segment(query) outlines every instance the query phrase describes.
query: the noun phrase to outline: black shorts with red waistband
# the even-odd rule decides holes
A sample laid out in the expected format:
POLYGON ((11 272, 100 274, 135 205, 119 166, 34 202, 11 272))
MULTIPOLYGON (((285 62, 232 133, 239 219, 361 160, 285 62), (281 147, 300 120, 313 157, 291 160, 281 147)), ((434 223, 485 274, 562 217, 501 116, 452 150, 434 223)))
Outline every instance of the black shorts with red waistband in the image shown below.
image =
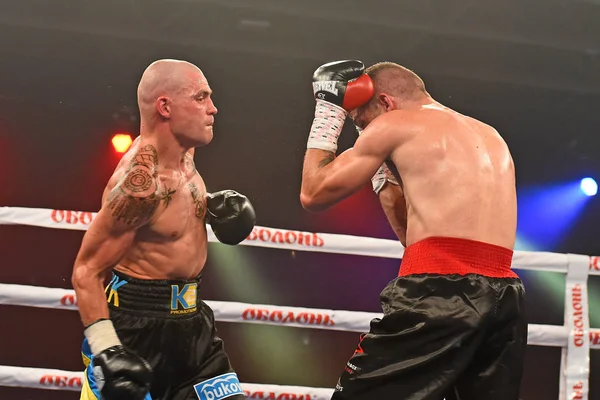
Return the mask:
POLYGON ((470 240, 453 238, 428 238, 406 248, 398 277, 391 281, 381 293, 383 317, 372 320, 369 333, 361 335, 359 344, 338 381, 332 400, 346 400, 518 400, 527 338, 527 325, 524 315, 524 288, 519 278, 511 269, 513 251, 502 247, 470 240))

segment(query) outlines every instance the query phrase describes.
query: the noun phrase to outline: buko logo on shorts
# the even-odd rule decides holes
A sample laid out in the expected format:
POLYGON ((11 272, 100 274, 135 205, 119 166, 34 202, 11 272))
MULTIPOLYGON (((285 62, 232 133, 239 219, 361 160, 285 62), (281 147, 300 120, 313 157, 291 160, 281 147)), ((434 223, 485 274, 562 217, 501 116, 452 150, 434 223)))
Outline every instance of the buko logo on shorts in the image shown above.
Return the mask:
POLYGON ((200 400, 216 400, 225 399, 232 396, 240 394, 244 394, 239 381, 235 373, 227 373, 194 385, 195 392, 200 400))

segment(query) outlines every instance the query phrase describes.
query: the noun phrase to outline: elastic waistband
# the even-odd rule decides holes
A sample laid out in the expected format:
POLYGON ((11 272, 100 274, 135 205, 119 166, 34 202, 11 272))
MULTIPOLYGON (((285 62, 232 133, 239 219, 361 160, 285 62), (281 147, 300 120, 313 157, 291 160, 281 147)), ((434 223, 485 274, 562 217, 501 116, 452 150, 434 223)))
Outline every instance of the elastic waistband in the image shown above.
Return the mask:
POLYGON ((492 244, 466 239, 442 237, 431 237, 412 244, 406 248, 402 259, 399 276, 404 276, 418 274, 440 274, 445 275, 456 274, 460 275, 477 274, 493 278, 519 278, 511 269, 513 250, 492 244))
POLYGON ((189 280, 147 280, 134 278, 113 270, 113 277, 105 290, 107 301, 111 307, 120 309, 154 313, 172 316, 186 316, 197 312, 200 301, 199 290, 201 280, 200 276, 189 280))

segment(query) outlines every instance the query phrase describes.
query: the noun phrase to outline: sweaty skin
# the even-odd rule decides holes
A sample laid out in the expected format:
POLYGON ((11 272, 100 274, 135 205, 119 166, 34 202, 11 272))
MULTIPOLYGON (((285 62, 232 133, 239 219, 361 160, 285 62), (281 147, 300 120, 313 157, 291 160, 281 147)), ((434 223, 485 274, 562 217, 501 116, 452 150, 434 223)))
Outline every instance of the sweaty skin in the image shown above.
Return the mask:
POLYGON ((513 249, 515 241, 517 216, 514 163, 505 142, 493 127, 445 107, 431 98, 426 92, 403 99, 378 90, 372 103, 349 113, 356 125, 364 129, 353 147, 335 158, 333 153, 317 149, 307 149, 304 163, 301 193, 301 202, 307 210, 322 211, 359 190, 366 184, 384 161, 391 161, 397 171, 393 171, 402 186, 387 185, 380 194, 381 202, 392 226, 405 246, 429 237, 441 236, 471 239, 513 249))
POLYGON ((205 223, 206 203, 206 187, 194 164, 193 157, 195 147, 206 145, 212 140, 214 116, 217 111, 210 96, 212 92, 202 72, 195 65, 175 60, 161 60, 150 65, 144 73, 138 88, 138 97, 141 119, 140 135, 117 166, 103 193, 101 209, 85 234, 74 265, 72 282, 76 292, 82 322, 87 325, 101 318, 110 318, 104 291, 105 278, 112 269, 140 279, 185 279, 196 277, 204 267, 207 255, 207 235, 205 223))

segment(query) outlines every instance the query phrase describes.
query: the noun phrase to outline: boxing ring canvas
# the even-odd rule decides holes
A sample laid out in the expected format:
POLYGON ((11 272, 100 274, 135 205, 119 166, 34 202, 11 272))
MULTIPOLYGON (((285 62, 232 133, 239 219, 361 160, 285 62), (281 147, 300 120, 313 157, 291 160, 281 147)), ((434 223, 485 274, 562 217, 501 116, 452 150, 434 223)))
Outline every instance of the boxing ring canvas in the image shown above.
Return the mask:
MULTIPOLYGON (((560 376, 547 378, 560 380, 560 400, 589 398, 590 351, 600 348, 600 329, 590 328, 587 289, 589 275, 600 275, 600 258, 586 255, 516 251, 513 258, 513 268, 518 269, 545 271, 566 274, 564 326, 532 324, 528 326, 528 345, 557 347, 562 349, 560 376)), ((216 301, 206 301, 214 311, 216 320, 223 322, 263 324, 298 328, 361 332, 369 331, 369 321, 382 315, 375 313, 354 311, 278 306, 274 305, 216 301)), ((300 251, 308 251, 372 257, 402 258, 403 248, 397 241, 365 237, 300 231, 256 226, 250 235, 241 245, 300 251)), ((13 207, 0 207, 0 224, 22 225, 61 230, 85 230, 96 214, 91 212, 13 207)), ((81 387, 83 372, 6 365, 0 367, 0 385, 22 387, 78 391, 81 387)), ((76 310, 77 302, 73 289, 9 284, 0 284, 0 304, 29 307, 69 310, 76 310)), ((332 388, 321 388, 244 383, 242 387, 249 398, 268 399, 324 400, 331 397, 332 388)), ((209 242, 218 241, 208 226, 209 242)))

